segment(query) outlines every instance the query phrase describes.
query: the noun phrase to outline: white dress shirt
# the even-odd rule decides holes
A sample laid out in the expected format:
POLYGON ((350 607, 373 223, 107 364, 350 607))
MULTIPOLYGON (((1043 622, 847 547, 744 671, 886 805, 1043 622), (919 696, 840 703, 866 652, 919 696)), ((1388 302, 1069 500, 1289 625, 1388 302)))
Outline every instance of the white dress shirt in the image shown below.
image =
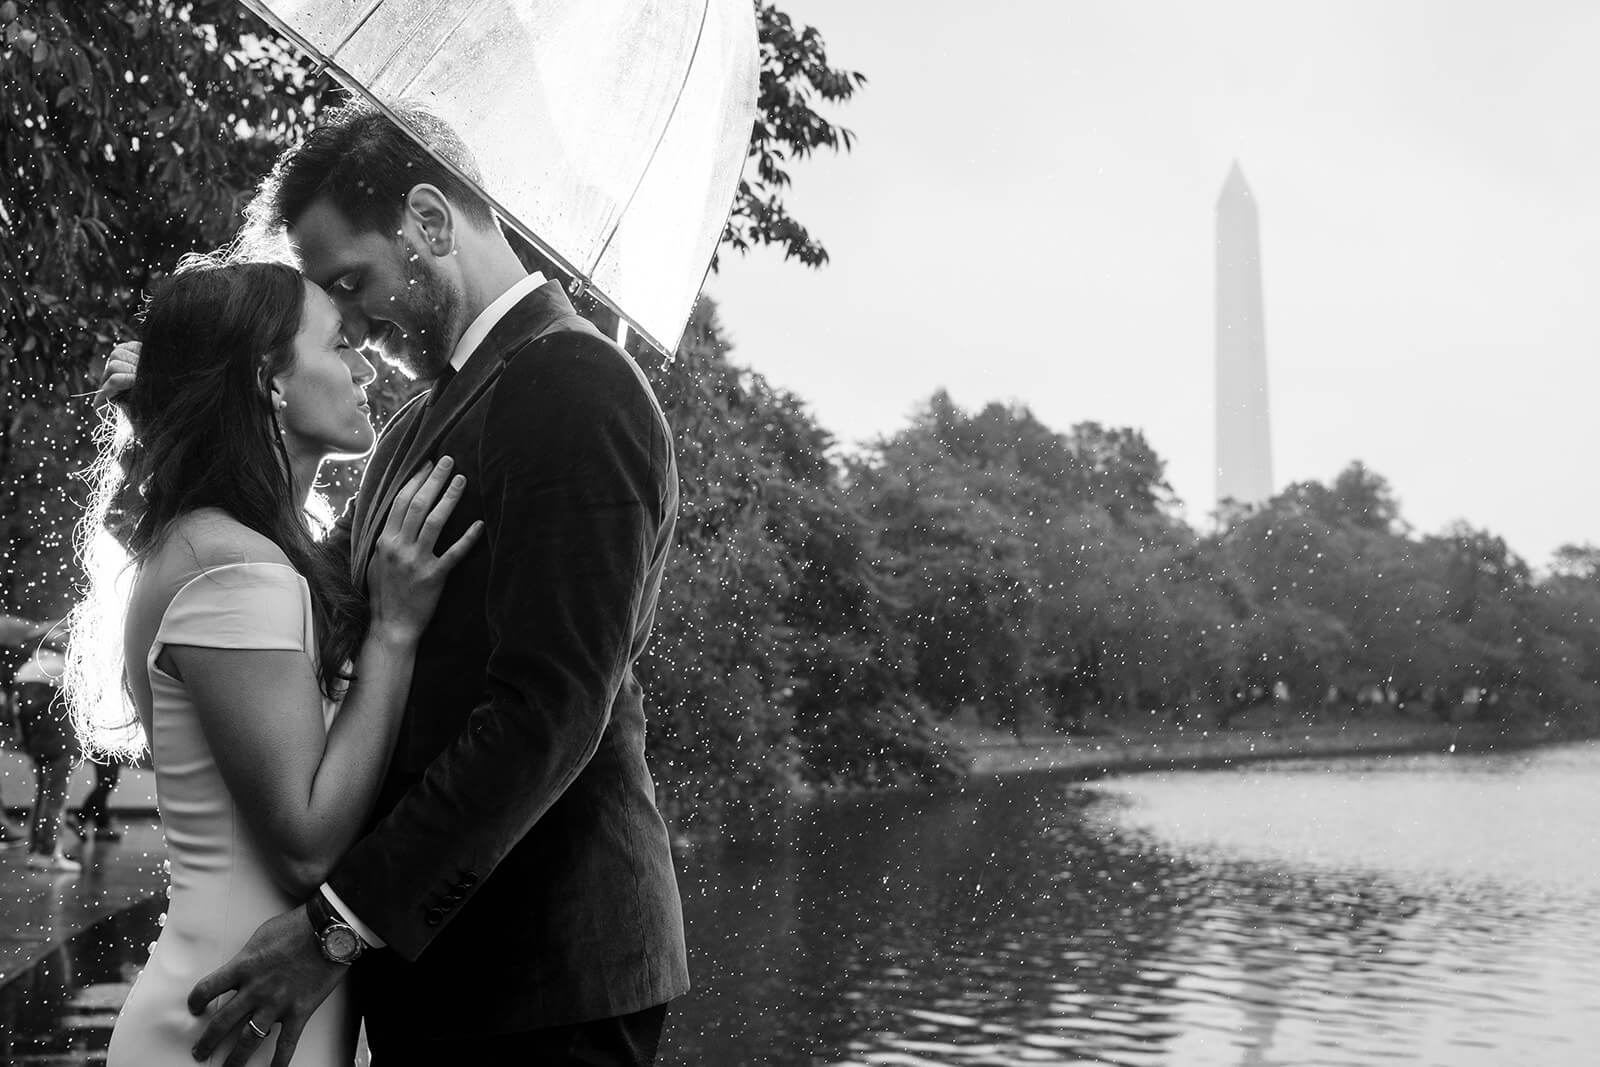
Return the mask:
POLYGON ((522 299, 544 284, 546 280, 540 272, 533 272, 516 283, 488 305, 463 332, 449 361, 454 371, 461 371, 470 357, 501 319, 522 299))

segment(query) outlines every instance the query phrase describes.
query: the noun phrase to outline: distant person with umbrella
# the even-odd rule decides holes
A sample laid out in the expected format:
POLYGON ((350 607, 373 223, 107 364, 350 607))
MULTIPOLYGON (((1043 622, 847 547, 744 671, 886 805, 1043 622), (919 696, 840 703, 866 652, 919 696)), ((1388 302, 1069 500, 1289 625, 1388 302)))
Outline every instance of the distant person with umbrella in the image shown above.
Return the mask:
POLYGON ((60 874, 74 874, 83 870, 80 861, 66 855, 60 846, 60 834, 72 762, 82 754, 65 706, 58 698, 66 665, 59 637, 48 636, 37 645, 28 660, 18 669, 14 681, 18 728, 23 750, 34 763, 36 784, 34 802, 30 818, 28 868, 60 874))
POLYGON ((65 667, 60 623, 37 623, 11 616, 0 617, 0 645, 22 648, 26 658, 11 673, 9 690, 22 749, 34 763, 36 787, 27 835, 29 868, 60 873, 78 873, 82 864, 64 854, 58 843, 71 763, 80 753, 65 707, 57 700, 65 667))
POLYGON ((122 835, 112 822, 109 799, 120 778, 121 764, 115 758, 103 758, 92 761, 93 783, 78 809, 66 815, 66 823, 84 841, 111 842, 121 841, 122 835))
MULTIPOLYGON (((39 622, 14 615, 0 614, 0 725, 10 725, 15 722, 17 703, 14 687, 18 670, 30 659, 30 647, 46 636, 55 624, 39 622)), ((28 842, 30 833, 14 826, 5 814, 3 800, 0 800, 0 850, 19 847, 28 842)))

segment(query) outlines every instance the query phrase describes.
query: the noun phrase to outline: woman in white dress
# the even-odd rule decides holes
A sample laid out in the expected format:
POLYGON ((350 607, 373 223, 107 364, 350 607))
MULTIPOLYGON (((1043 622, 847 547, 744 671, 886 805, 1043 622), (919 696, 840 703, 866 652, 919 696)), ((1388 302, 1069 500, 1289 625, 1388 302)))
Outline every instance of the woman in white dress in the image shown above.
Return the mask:
MULTIPOLYGON (((311 893, 360 831, 396 738, 415 648, 447 573, 482 533, 477 525, 439 555, 433 544, 464 486, 443 458, 402 490, 367 576, 370 602, 364 604, 339 552, 315 541, 304 510, 322 459, 366 454, 375 439, 363 393, 374 369, 344 341, 339 315, 325 293, 282 264, 185 263, 149 300, 137 378, 122 403, 133 433, 102 452, 95 521, 113 520, 136 563, 121 630, 125 686, 151 756, 170 867, 170 905, 162 932, 116 1023, 109 1050, 110 1067, 188 1064, 203 1021, 190 1014, 185 999, 197 981, 232 957, 261 922, 291 909, 311 893)), ((358 1023, 341 991, 325 1003, 304 1031, 294 1055, 295 1067, 350 1067, 358 1023)), ((92 719, 95 597, 89 598, 73 633, 79 648, 69 680, 81 727, 92 719)), ((268 1035, 248 1062, 266 1065, 276 1042, 268 1035)))

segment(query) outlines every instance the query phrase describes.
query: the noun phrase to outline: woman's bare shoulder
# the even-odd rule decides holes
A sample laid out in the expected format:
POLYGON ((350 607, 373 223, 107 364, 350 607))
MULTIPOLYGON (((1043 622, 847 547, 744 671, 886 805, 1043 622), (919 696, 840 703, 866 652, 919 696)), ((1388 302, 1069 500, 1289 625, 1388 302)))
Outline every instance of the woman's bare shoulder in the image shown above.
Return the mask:
POLYGON ((186 513, 175 519, 165 532, 152 554, 152 558, 160 558, 164 569, 197 571, 248 563, 266 563, 291 566, 287 556, 275 542, 245 525, 224 511, 214 508, 201 508, 186 513))

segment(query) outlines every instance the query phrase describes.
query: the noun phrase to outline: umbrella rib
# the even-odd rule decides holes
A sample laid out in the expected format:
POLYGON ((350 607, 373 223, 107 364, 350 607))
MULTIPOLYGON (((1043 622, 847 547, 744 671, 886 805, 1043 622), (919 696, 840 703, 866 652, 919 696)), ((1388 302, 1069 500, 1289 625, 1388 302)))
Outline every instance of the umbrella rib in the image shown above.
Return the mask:
POLYGON ((607 251, 651 169, 652 165, 669 130, 685 91, 703 40, 712 0, 705 0, 702 9, 702 17, 698 28, 694 45, 685 68, 685 73, 657 140, 632 190, 616 215, 603 243, 588 266, 587 271, 591 278, 607 251))
POLYGON ((337 58, 339 52, 365 25, 374 15, 386 0, 372 0, 364 14, 361 15, 334 48, 327 54, 327 58, 330 63, 337 58))
MULTIPOLYGON (((470 4, 448 32, 440 37, 433 49, 423 61, 417 65, 415 72, 397 91, 397 95, 403 97, 409 90, 411 86, 461 27, 483 4, 470 4)), ((378 72, 379 76, 397 56, 400 50, 396 49, 378 72)))

